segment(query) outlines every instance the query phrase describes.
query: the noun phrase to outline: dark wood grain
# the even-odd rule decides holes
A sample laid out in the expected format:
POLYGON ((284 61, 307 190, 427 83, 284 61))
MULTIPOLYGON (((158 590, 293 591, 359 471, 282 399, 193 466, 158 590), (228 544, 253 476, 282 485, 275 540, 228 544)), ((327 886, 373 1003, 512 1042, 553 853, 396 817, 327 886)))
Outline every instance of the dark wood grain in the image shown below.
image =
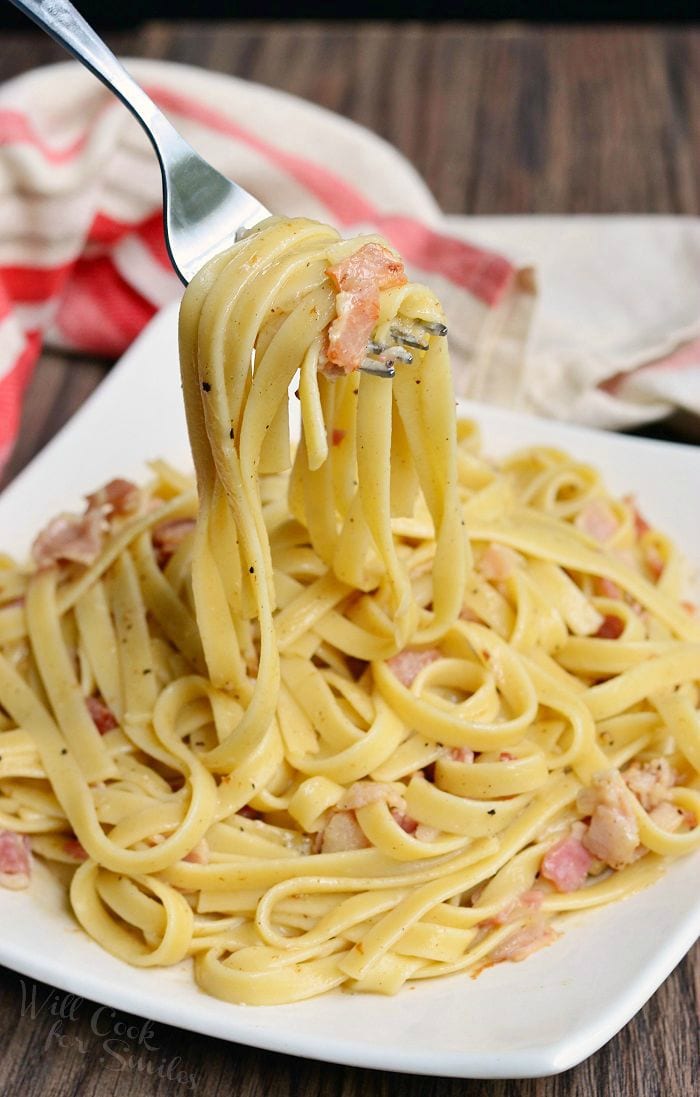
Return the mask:
MULTIPOLYGON (((584 29, 356 24, 187 24, 151 24, 136 33, 110 36, 110 42, 123 54, 165 58, 207 66, 288 90, 362 122, 398 146, 417 166, 447 211, 485 214, 537 212, 648 212, 690 214, 700 213, 700 32, 694 30, 584 29)), ((121 1014, 102 1013, 95 1025, 95 1003, 81 1002, 63 1022, 49 1011, 60 995, 35 1018, 22 1009, 35 984, 39 1003, 52 990, 0 969, 0 1089, 6 1097, 55 1097, 199 1093, 259 1097, 603 1097, 688 1097, 697 1092, 700 949, 694 950, 624 1031, 582 1066, 551 1079, 493 1082, 430 1079, 324 1065, 258 1051, 156 1025, 144 1044, 136 1037, 105 1049, 108 1023, 137 1023, 121 1014)), ((105 373, 105 363, 46 353, 36 371, 26 403, 21 437, 5 479, 11 478, 72 414, 105 373)), ((0 80, 64 57, 47 39, 32 33, 2 35, 0 80)))

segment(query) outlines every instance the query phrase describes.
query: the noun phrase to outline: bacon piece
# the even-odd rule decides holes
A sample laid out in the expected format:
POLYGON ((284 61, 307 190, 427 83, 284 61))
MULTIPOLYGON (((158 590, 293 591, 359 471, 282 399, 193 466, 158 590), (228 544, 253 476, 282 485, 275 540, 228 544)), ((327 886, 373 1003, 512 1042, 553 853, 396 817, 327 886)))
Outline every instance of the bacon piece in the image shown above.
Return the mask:
POLYGON ((644 547, 644 561, 654 581, 658 581, 664 571, 665 565, 665 560, 654 544, 646 544, 644 547))
POLYGON ((640 839, 636 819, 625 797, 626 787, 617 769, 596 774, 591 785, 580 792, 577 801, 580 811, 592 815, 589 826, 582 840, 585 847, 594 857, 604 862, 614 869, 619 869, 634 862, 639 856, 638 850, 640 839))
POLYGON ((31 873, 30 840, 26 835, 22 835, 8 829, 0 829, 0 885, 13 890, 19 890, 28 887, 31 873))
POLYGON ((104 518, 100 511, 89 510, 83 515, 61 514, 52 519, 34 540, 31 551, 34 560, 39 568, 49 567, 61 561, 79 563, 87 566, 94 561, 101 551, 103 540, 104 518))
POLYGON ((353 811, 338 811, 332 813, 322 833, 321 844, 321 853, 328 853, 342 852, 357 849, 368 848, 370 844, 356 819, 353 811))
POLYGON ((117 478, 110 481, 97 491, 86 496, 89 510, 103 509, 109 514, 124 515, 134 513, 139 509, 141 491, 134 483, 125 479, 117 478))
POLYGON ((390 812, 398 826, 408 834, 414 834, 418 827, 417 821, 407 814, 398 810, 397 808, 390 808, 390 812))
POLYGON ((529 889, 522 893, 519 899, 520 905, 531 910, 537 910, 541 907, 544 896, 544 892, 540 889, 535 887, 529 889))
POLYGON ((621 587, 616 583, 606 577, 595 577, 594 584, 595 594, 615 600, 624 600, 624 593, 621 587))
POLYGON ((541 864, 540 875, 553 883, 557 890, 561 892, 575 891, 585 882, 593 859, 579 837, 570 834, 554 844, 546 853, 541 864))
POLYGON ((347 375, 358 369, 366 352, 367 345, 378 322, 380 309, 379 296, 370 290, 353 293, 339 293, 336 299, 337 318, 333 322, 329 330, 326 357, 332 368, 324 371, 330 375, 347 375))
MULTIPOLYGON (((485 927, 504 925, 519 919, 528 911, 535 911, 540 909, 545 893, 539 888, 530 888, 509 902, 495 915, 482 921, 478 924, 485 927)), ((472 906, 477 900, 483 888, 472 896, 472 906)))
POLYGON ((455 761, 462 763, 469 764, 474 762, 475 755, 473 751, 465 747, 455 747, 449 749, 449 756, 455 761))
POLYGON ((197 864, 205 865, 209 864, 210 857, 209 856, 210 852, 207 840, 203 837, 183 859, 184 861, 197 864))
POLYGON ((425 667, 443 656, 438 649, 428 649, 421 651, 413 649, 405 649, 387 660, 387 665, 403 685, 409 688, 420 671, 425 667))
POLYGON ((584 533, 601 543, 608 542, 618 529, 619 523, 609 506, 603 501, 599 499, 591 499, 577 515, 573 524, 584 533))
POLYGON ((341 444, 345 437, 347 433, 347 431, 343 429, 334 428, 332 432, 332 445, 337 446, 341 444))
POLYGON ((499 754, 499 761, 506 762, 515 760, 515 756, 511 753, 507 751, 501 751, 499 754))
POLYGON ((598 638, 613 639, 618 639, 624 630, 625 626, 624 622, 620 617, 613 615, 605 615, 601 624, 594 636, 598 638))
POLYGON ((637 798, 644 809, 650 811, 667 799, 669 791, 676 784, 676 774, 665 758, 659 758, 643 763, 632 763, 622 774, 623 780, 637 798))
POLYGON ((423 823, 419 823, 414 832, 416 840, 429 843, 434 841, 439 837, 441 832, 439 829, 423 823))
POLYGON ((349 375, 359 367, 366 352, 366 348, 379 318, 381 290, 405 284, 407 280, 402 262, 387 248, 375 243, 368 243, 353 254, 328 269, 327 273, 337 290, 336 305, 337 316, 329 328, 326 356, 332 371, 349 375))
POLYGON ((80 842, 74 835, 64 840, 63 847, 64 851, 73 859, 79 861, 84 861, 88 859, 88 854, 80 842))
POLYGON ((195 520, 188 518, 168 520, 155 527, 152 533, 152 540, 156 553, 158 565, 162 568, 166 565, 168 561, 185 539, 195 527, 195 520))
POLYGON ((510 577, 523 559, 521 555, 509 547, 492 542, 481 557, 477 565, 479 572, 488 580, 503 581, 510 577))
POLYGON ((370 285, 380 290, 406 285, 407 279, 402 261, 385 246, 370 241, 355 252, 328 269, 327 273, 337 290, 345 292, 361 291, 370 285))
POLYGON ((482 619, 469 607, 465 605, 460 612, 459 617, 463 620, 480 623, 482 619))
POLYGON ((506 961, 517 962, 524 960, 534 952, 552 943, 558 936, 555 930, 540 918, 520 928, 494 948, 488 957, 488 962, 493 964, 506 961))
POLYGON ((385 802, 392 807, 399 809, 405 808, 405 802, 402 797, 391 784, 368 780, 354 782, 347 790, 338 803, 339 810, 355 810, 375 802, 385 802))
POLYGON ((643 516, 637 507, 634 495, 629 494, 623 497, 623 501, 631 508, 636 534, 638 539, 651 529, 650 525, 643 516))
POLYGON ((117 720, 109 707, 98 696, 90 696, 85 699, 86 706, 100 734, 102 734, 119 726, 117 720))

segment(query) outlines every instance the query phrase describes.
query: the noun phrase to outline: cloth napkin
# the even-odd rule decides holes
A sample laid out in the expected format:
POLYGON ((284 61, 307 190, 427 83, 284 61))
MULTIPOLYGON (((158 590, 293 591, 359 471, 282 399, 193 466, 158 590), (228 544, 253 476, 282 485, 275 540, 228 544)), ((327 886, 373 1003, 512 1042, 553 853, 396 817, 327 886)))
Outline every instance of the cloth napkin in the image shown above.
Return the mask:
MULTIPOLYGON (((229 77, 173 63, 132 60, 127 65, 196 150, 276 212, 313 217, 336 225, 345 235, 378 230, 404 255, 411 278, 430 283, 443 301, 448 319, 457 390, 465 396, 605 426, 631 425, 662 416, 677 405, 700 413, 700 228, 697 222, 668 219, 593 219, 445 218, 420 177, 396 150, 360 126, 286 94, 229 77), (533 264, 538 267, 541 291, 538 309, 533 264)), ((23 393, 43 344, 117 358, 158 309, 183 292, 169 264, 163 243, 159 170, 153 153, 138 124, 104 88, 75 62, 30 71, 0 88, 0 469, 17 435, 23 393)))

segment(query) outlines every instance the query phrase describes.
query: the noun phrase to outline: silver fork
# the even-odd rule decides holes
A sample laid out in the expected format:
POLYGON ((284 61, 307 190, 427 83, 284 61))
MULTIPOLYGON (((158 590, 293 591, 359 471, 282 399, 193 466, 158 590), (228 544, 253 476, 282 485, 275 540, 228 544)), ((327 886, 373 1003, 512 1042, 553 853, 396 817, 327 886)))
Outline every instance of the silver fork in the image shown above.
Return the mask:
MULTIPOLYGON (((68 0, 12 0, 13 4, 35 22, 95 75, 119 98, 141 124, 157 155, 162 174, 165 242, 175 271, 185 286, 209 259, 228 248, 247 230, 271 214, 268 210, 242 187, 225 177, 197 154, 181 136, 92 28, 68 0)), ((445 326, 417 320, 391 329, 392 344, 371 342, 361 366, 364 371, 386 377, 394 377, 394 362, 412 363, 411 348, 427 349, 426 336, 447 334, 445 326)))

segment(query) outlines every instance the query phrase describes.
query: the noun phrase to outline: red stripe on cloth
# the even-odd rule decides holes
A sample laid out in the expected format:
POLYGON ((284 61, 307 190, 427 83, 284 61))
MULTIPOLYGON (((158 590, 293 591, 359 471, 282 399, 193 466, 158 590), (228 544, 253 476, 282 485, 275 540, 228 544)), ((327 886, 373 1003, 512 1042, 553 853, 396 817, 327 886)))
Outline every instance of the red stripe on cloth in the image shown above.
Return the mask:
POLYGON ((88 235, 88 243, 95 244, 108 248, 131 234, 137 235, 153 256, 165 269, 172 271, 172 266, 165 245, 162 210, 160 207, 138 222, 127 222, 118 220, 102 212, 96 214, 88 235))
POLYGON ((98 211, 94 218, 88 233, 87 242, 104 246, 109 246, 117 242, 134 229, 134 223, 117 220, 108 215, 98 211))
POLYGON ((55 324, 68 342, 77 349, 84 349, 110 357, 117 357, 131 343, 154 314, 156 309, 123 279, 107 256, 79 259, 61 301, 55 324))
POLYGON ((5 293, 13 302, 30 303, 40 303, 57 294, 63 287, 74 265, 74 261, 54 267, 0 266, 0 283, 4 288, 5 293))
POLYGON ((647 369, 678 370, 700 366, 700 336, 680 346, 664 357, 651 362, 640 368, 647 369))
POLYGON ((26 334, 24 347, 14 365, 0 380, 0 468, 5 456, 9 456, 9 452, 18 432, 22 396, 39 354, 41 345, 41 332, 33 331, 26 334))
POLYGON ((644 363, 632 370, 618 373, 597 385, 599 389, 613 396, 617 395, 624 384, 627 380, 654 369, 673 370, 680 370, 700 367, 700 337, 682 345, 666 356, 644 363))
POLYGON ((11 312, 14 303, 7 291, 1 279, 0 280, 0 322, 11 312))
POLYGON ((7 109, 0 109, 0 145, 28 144, 36 148, 50 163, 59 164, 66 162, 75 157, 85 145, 86 135, 82 135, 71 144, 62 149, 50 146, 34 129, 28 117, 21 112, 7 109))
POLYGON ((501 256, 431 230, 413 218, 384 216, 362 195, 339 176, 317 163, 279 149, 211 108, 167 89, 152 86, 150 93, 162 107, 216 131, 235 138, 259 152, 274 165, 287 173, 325 205, 337 221, 346 225, 367 222, 378 225, 380 229, 407 259, 427 271, 437 273, 468 291, 488 305, 496 305, 510 285, 515 273, 514 267, 501 256))
POLYGON ((397 248, 408 261, 426 271, 439 274, 470 293, 489 306, 495 306, 512 283, 516 272, 512 264, 502 256, 432 230, 426 226, 410 218, 389 216, 376 219, 379 229, 397 248))

